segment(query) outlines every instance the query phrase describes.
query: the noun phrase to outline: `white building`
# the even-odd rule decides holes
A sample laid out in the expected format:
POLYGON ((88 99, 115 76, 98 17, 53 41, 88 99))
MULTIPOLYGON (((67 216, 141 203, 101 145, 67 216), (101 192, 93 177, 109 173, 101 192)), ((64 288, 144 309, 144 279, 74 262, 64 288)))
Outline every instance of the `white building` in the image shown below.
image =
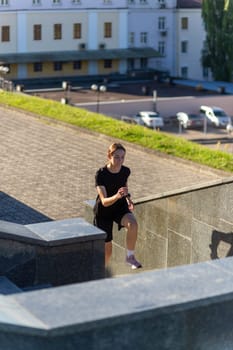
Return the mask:
MULTIPOLYGON (((159 52, 160 56, 149 61, 149 65, 159 70, 168 70, 171 76, 193 79, 203 79, 203 72, 201 64, 201 53, 205 36, 201 14, 201 0, 159 0, 155 1, 151 0, 131 0, 129 6, 129 46, 138 47, 148 46, 153 48, 159 52)), ((143 62, 140 67, 140 62, 131 61, 131 68, 142 68, 148 64, 147 60, 143 62)))
POLYGON ((168 70, 172 76, 181 76, 191 78, 202 77, 202 69, 200 65, 200 53, 204 37, 204 33, 201 20, 201 0, 80 0, 0 0, 0 61, 10 68, 9 79, 72 77, 91 75, 106 75, 117 72, 123 74, 132 69, 139 69, 152 68, 160 70, 168 70), (184 29, 184 23, 188 25, 184 29))
POLYGON ((174 75, 179 77, 193 79, 202 80, 208 78, 205 73, 201 64, 201 58, 202 54, 203 44, 205 40, 205 32, 201 15, 201 1, 195 0, 178 0, 177 11, 177 20, 176 27, 177 31, 176 38, 176 50, 177 54, 174 58, 174 75))

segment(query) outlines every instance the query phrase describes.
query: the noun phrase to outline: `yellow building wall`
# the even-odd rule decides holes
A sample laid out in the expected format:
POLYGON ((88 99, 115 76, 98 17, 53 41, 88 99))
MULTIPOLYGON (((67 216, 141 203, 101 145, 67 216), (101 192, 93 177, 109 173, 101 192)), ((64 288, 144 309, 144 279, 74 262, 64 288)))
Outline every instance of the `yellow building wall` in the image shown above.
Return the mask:
POLYGON ((119 61, 117 60, 113 60, 112 63, 112 67, 110 68, 104 68, 104 61, 99 61, 98 64, 98 74, 103 74, 103 75, 118 71, 119 63, 119 61))
POLYGON ((63 69, 60 71, 54 71, 54 67, 52 62, 44 62, 43 64, 43 68, 42 72, 34 72, 34 65, 32 64, 28 64, 27 68, 28 72, 28 78, 52 77, 75 76, 74 77, 85 75, 89 74, 88 73, 88 62, 83 60, 82 65, 82 69, 78 70, 79 69, 73 69, 73 64, 72 62, 63 64, 63 69))
MULTIPOLYGON (((20 14, 16 12, 8 12, 0 13, 0 27, 6 25, 10 25, 10 42, 0 42, 0 54, 12 53, 49 52, 60 51, 79 50, 80 43, 87 43, 93 34, 96 44, 97 50, 100 44, 104 43, 107 49, 118 48, 119 36, 119 25, 120 17, 118 11, 114 11, 106 10, 96 11, 97 20, 96 25, 96 32, 92 33, 88 33, 89 29, 89 18, 90 10, 85 10, 81 11, 24 11, 20 14), (73 39, 73 23, 82 23, 82 37, 79 39, 73 39), (42 27, 42 40, 33 40, 33 26, 40 23, 42 27), (54 24, 58 23, 62 24, 62 40, 53 40, 54 30, 54 24), (112 22, 112 38, 104 38, 104 22, 112 22), (20 36, 19 42, 17 42, 20 36)), ((43 62, 43 72, 34 72, 32 63, 27 63, 27 78, 74 76, 88 75, 91 62, 87 61, 82 61, 82 70, 73 70, 73 62, 64 63, 62 71, 54 71, 53 62, 43 62)), ((104 62, 102 60, 96 63, 98 67, 97 74, 106 74, 117 71, 119 64, 118 60, 113 60, 111 68, 104 68, 104 62)), ((17 64, 10 64, 11 72, 5 79, 15 79, 19 76, 17 64)))

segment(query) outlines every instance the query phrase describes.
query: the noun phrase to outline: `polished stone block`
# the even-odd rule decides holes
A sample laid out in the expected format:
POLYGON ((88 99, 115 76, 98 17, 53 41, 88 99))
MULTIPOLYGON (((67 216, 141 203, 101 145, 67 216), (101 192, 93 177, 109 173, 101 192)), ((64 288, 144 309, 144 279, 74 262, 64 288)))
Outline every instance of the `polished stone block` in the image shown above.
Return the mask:
POLYGON ((198 350, 202 349, 211 350, 231 349, 233 341, 231 322, 233 315, 233 257, 221 260, 148 272, 111 279, 106 279, 12 295, 7 297, 0 296, 0 343, 2 348, 8 350, 42 350, 74 350, 78 349, 100 350, 117 349, 156 350, 198 350))
POLYGON ((79 218, 69 219, 33 224, 24 226, 1 221, 0 224, 0 274, 7 277, 20 288, 24 288, 46 284, 55 286, 72 283, 87 281, 104 277, 105 273, 104 262, 104 247, 105 233, 87 222, 83 219, 79 218))

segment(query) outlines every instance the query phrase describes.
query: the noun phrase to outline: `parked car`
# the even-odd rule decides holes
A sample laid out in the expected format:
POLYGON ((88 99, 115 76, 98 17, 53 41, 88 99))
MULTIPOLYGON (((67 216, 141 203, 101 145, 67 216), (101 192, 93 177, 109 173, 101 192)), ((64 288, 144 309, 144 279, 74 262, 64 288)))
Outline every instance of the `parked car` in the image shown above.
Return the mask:
POLYGON ((200 109, 200 113, 202 116, 207 118, 208 122, 216 127, 222 127, 226 128, 227 125, 229 121, 229 117, 222 108, 218 107, 201 106, 200 109))
POLYGON ((127 123, 132 124, 144 125, 144 124, 141 117, 139 116, 121 116, 121 120, 127 123))
POLYGON ((184 129, 189 129, 187 128, 194 129, 200 129, 204 127, 204 120, 203 116, 195 114, 191 114, 183 112, 178 112, 176 115, 178 120, 180 124, 184 129))
POLYGON ((163 119, 159 113, 158 112, 148 111, 141 111, 137 113, 136 117, 140 117, 143 122, 143 124, 150 128, 157 129, 161 129, 164 127, 164 123, 163 119))

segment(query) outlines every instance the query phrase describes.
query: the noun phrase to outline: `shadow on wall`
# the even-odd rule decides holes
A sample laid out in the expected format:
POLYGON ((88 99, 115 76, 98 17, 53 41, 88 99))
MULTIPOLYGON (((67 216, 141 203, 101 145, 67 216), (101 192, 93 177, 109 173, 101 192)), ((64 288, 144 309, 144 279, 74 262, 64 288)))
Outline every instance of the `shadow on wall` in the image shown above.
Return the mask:
POLYGON ((21 224, 24 225, 36 223, 41 222, 52 221, 52 219, 32 208, 19 201, 3 192, 0 192, 0 220, 9 221, 13 223, 21 224))
POLYGON ((233 234, 232 232, 228 233, 221 232, 214 230, 212 234, 211 243, 209 246, 211 251, 210 257, 212 258, 210 259, 218 259, 220 258, 233 256, 233 234), (221 242, 225 243, 230 246, 229 249, 225 255, 226 256, 222 256, 220 246, 221 242))

